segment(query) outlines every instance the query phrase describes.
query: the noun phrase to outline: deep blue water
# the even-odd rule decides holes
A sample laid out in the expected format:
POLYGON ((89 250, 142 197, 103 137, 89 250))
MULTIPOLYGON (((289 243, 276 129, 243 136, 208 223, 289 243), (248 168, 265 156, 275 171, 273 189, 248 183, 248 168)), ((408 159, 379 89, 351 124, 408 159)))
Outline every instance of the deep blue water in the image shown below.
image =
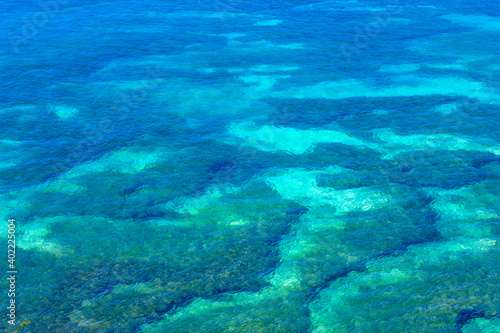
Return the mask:
MULTIPOLYGON (((5 314, 0 329, 12 332, 22 323, 31 321, 18 332, 409 332, 500 332, 500 78, 500 4, 483 1, 337 1, 110 1, 45 0, 17 2, 7 0, 0 4, 0 212, 6 226, 0 230, 7 256, 7 219, 16 219, 16 325, 9 325, 5 314)), ((3 279, 1 305, 7 315, 9 285, 3 279)))

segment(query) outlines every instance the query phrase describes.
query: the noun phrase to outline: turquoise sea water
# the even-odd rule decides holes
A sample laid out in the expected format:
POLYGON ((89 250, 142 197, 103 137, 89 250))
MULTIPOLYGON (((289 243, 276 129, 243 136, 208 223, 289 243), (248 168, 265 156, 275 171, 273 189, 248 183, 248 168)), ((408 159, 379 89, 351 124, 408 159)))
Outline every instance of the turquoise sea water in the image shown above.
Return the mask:
MULTIPOLYGON (((0 6, 0 215, 5 224, 0 233, 7 258, 7 219, 16 219, 16 325, 31 321, 18 332, 144 332, 285 332, 410 332, 500 332, 500 8, 499 3, 483 1, 343 1, 250 1, 244 0, 184 1, 115 1, 47 0, 18 2, 6 0, 0 6)), ((0 331, 16 329, 7 323, 8 283, 2 278, 0 331)))

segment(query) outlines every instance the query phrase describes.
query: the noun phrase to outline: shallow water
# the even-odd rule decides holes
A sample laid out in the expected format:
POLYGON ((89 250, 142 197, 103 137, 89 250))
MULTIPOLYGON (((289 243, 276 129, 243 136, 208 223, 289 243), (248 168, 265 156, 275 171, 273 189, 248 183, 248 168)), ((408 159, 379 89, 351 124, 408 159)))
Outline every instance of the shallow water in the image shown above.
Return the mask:
MULTIPOLYGON (((452 1, 439 5, 426 1, 397 2, 371 1, 152 1, 31 1, 21 4, 8 0, 0 4, 1 35, 0 44, 0 214, 3 220, 16 219, 17 261, 16 325, 32 321, 18 332, 349 332, 500 332, 500 288, 500 63, 500 6, 490 2, 452 1)), ((4 315, 0 328, 14 330, 4 315)), ((7 227, 0 230, 7 250, 7 227)), ((5 310, 10 299, 4 295, 0 304, 5 310)))

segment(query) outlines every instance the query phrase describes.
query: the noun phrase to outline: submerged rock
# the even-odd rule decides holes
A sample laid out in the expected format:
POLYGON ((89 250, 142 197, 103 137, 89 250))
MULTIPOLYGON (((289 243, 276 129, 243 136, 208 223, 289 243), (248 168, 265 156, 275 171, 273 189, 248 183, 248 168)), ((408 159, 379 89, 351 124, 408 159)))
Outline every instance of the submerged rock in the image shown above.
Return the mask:
POLYGON ((366 272, 352 272, 347 277, 336 280, 329 285, 310 306, 314 332, 420 332, 424 333, 445 332, 454 332, 459 316, 466 311, 481 311, 486 316, 497 316, 500 310, 500 302, 497 292, 500 286, 500 269, 498 265, 492 265, 500 255, 500 243, 495 239, 471 239, 461 238, 451 242, 425 244, 412 246, 409 251, 399 256, 383 258, 369 262, 366 272))

